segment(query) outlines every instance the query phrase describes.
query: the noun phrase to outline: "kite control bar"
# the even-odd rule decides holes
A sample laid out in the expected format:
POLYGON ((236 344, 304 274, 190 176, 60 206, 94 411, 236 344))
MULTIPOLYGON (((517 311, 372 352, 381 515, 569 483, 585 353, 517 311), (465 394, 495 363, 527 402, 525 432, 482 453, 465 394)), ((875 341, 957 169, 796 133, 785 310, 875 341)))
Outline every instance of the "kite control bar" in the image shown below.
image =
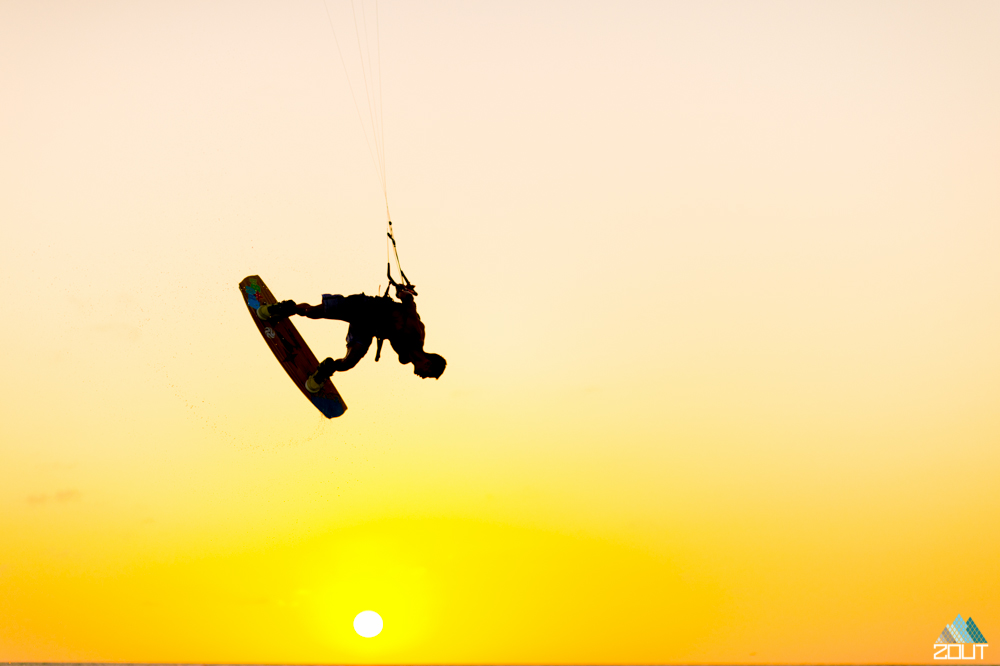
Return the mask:
POLYGON ((411 284, 405 275, 400 269, 400 272, 404 282, 402 285, 396 282, 391 275, 391 263, 387 263, 387 273, 388 283, 384 296, 388 296, 390 288, 393 287, 405 289, 413 293, 416 296, 415 285, 411 284))

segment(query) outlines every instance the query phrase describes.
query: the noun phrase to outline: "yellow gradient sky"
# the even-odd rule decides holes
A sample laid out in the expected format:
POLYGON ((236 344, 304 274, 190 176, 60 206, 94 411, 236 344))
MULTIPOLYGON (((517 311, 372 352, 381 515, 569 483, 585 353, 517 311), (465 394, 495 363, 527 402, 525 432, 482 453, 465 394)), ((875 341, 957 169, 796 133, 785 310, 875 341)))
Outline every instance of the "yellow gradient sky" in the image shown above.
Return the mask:
MULTIPOLYGON (((334 377, 350 408, 342 419, 325 421, 289 382, 252 324, 235 285, 258 273, 279 297, 317 303, 321 293, 374 293, 385 281, 384 209, 381 191, 321 1, 5 1, 0 3, 0 278, 5 286, 0 345, 0 661, 543 663, 926 663, 943 626, 961 612, 996 642, 1000 633, 1000 6, 994 2, 379 2, 388 189, 404 267, 418 287, 428 346, 450 361, 441 381, 421 381, 389 357, 334 377), (350 622, 365 608, 381 613, 386 629, 373 640, 355 635, 350 622)), ((305 321, 299 327, 319 357, 343 353, 344 323, 305 321)), ((339 38, 357 49, 347 3, 328 0, 339 38)))

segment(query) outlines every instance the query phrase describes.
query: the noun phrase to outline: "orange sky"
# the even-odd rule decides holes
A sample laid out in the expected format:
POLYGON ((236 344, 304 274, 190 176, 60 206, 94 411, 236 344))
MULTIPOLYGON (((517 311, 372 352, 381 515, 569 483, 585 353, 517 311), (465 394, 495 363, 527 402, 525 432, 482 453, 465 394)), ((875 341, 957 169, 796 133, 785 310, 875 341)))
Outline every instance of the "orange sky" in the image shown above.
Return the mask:
MULTIPOLYGON (((50 2, 0 3, 0 276, 8 286, 0 408, 0 661, 356 663, 932 663, 932 642, 956 615, 971 616, 988 639, 1000 632, 999 537, 1000 340, 1000 6, 994 3, 378 3, 388 193, 404 268, 417 287, 428 347, 450 361, 440 381, 421 381, 389 356, 334 377, 350 411, 328 422, 292 386, 250 322, 235 285, 258 273, 278 297, 317 303, 322 293, 374 293, 385 284, 384 200, 321 2, 50 2), (366 608, 383 615, 381 635, 361 639, 350 624, 366 608)), ((346 326, 337 322, 295 322, 319 357, 341 355, 346 326)), ((348 3, 329 0, 338 40, 357 49, 348 3)))

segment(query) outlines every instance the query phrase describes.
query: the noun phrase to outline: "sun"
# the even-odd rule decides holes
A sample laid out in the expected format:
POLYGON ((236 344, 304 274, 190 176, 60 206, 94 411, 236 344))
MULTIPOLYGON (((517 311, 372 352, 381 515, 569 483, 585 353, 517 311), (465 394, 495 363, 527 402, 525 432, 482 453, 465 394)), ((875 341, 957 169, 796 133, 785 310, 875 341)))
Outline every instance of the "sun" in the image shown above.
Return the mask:
POLYGON ((374 611, 366 610, 359 613, 355 618, 353 624, 355 631, 361 636, 367 638, 376 636, 383 630, 383 621, 380 615, 374 611))

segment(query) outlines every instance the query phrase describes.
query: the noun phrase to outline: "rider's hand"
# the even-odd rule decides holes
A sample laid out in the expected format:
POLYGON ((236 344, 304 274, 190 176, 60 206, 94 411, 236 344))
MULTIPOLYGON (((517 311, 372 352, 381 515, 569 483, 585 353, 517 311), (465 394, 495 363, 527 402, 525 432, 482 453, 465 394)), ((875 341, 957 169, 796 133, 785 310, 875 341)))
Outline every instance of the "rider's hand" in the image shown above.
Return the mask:
POLYGON ((395 285, 396 289, 396 295, 400 300, 404 300, 404 296, 411 298, 417 295, 414 285, 400 285, 395 285))

